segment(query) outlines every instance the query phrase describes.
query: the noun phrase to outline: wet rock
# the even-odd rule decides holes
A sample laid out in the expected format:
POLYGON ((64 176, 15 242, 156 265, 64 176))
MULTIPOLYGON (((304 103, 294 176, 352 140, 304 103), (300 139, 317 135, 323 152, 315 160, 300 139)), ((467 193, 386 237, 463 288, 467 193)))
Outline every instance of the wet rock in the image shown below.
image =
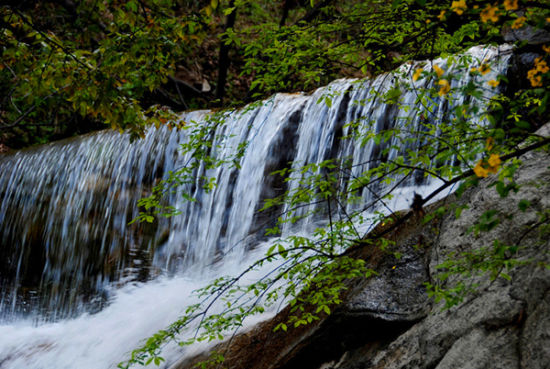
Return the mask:
POLYGON ((503 33, 503 37, 505 41, 510 43, 518 41, 524 41, 532 45, 537 45, 546 43, 550 41, 550 33, 543 29, 538 29, 527 25, 519 29, 515 29, 507 28, 503 33))
POLYGON ((427 314, 429 303, 424 284, 428 278, 423 256, 420 252, 413 252, 392 263, 388 263, 379 275, 367 280, 358 287, 355 292, 344 304, 343 309, 348 314, 362 314, 387 321, 415 321, 427 314))

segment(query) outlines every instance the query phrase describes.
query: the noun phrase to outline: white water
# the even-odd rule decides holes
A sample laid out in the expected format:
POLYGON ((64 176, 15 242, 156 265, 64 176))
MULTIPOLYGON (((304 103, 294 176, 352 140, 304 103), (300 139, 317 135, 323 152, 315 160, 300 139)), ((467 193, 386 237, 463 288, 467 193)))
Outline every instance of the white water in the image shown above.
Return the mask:
MULTIPOLYGON (((92 315, 84 314, 76 318, 36 326, 32 320, 22 320, 0 326, 0 368, 59 369, 84 369, 115 368, 117 363, 127 358, 130 352, 137 347, 141 341, 173 322, 184 313, 185 307, 189 304, 198 302, 198 298, 191 293, 198 288, 203 287, 205 282, 223 274, 235 275, 241 271, 243 260, 231 256, 223 263, 223 272, 219 268, 212 268, 199 279, 191 276, 161 277, 147 283, 130 284, 118 289, 110 305, 98 313, 92 315)), ((178 346, 173 344, 166 347, 163 356, 168 360, 160 368, 169 367, 184 351, 178 346)), ((203 344, 186 351, 187 355, 207 346, 203 344)), ((250 254, 249 261, 261 255, 258 250, 250 254)), ((251 280, 261 274, 259 270, 248 276, 251 280)), ((267 319, 272 315, 267 312, 260 319, 267 319)), ((258 317, 249 323, 259 322, 258 317)))
MULTIPOLYGON (((184 214, 169 220, 161 220, 149 237, 137 226, 128 227, 127 222, 137 215, 137 200, 160 178, 191 161, 190 157, 177 154, 178 144, 187 140, 186 132, 150 131, 145 139, 132 144, 116 133, 106 132, 90 135, 74 142, 54 144, 0 159, 0 204, 1 246, 11 252, 5 265, 15 275, 2 285, 0 300, 0 368, 114 368, 140 341, 175 320, 192 300, 191 292, 215 276, 240 272, 248 262, 263 253, 260 247, 251 253, 250 247, 259 241, 263 225, 256 212, 263 199, 274 194, 264 175, 294 160, 293 166, 322 162, 333 157, 348 157, 352 159, 351 175, 358 175, 369 167, 367 162, 377 148, 371 141, 364 146, 350 140, 341 140, 338 136, 351 134, 344 124, 356 119, 374 120, 378 131, 386 124, 399 125, 398 117, 408 116, 414 121, 419 119, 414 109, 398 111, 369 98, 371 90, 386 91, 392 84, 391 77, 383 76, 371 81, 339 80, 309 96, 280 94, 247 111, 232 114, 225 125, 216 128, 212 155, 219 158, 231 157, 240 143, 249 142, 244 156, 238 159, 240 168, 227 165, 207 170, 200 166, 196 174, 215 178, 217 186, 212 192, 203 191, 199 180, 184 186, 197 201, 188 204, 174 193, 169 201, 184 214), (28 290, 29 270, 37 252, 36 223, 46 255, 39 276, 36 307, 18 296, 28 290), (95 314, 85 313, 87 301, 80 289, 91 289, 109 296, 108 305, 95 314), (145 283, 137 283, 139 271, 162 276, 145 283), (331 93, 331 108, 317 101, 331 93), (128 284, 116 287, 124 279, 128 284), (211 266, 220 257, 222 262, 211 266)), ((413 190, 426 194, 438 184, 434 181, 419 184, 412 179, 404 183, 388 206, 392 209, 408 208, 413 190)), ((284 232, 306 232, 323 219, 310 217, 284 232)), ((471 51, 476 67, 482 59, 496 57, 498 50, 477 48, 471 51)), ((360 209, 373 200, 372 193, 365 189, 360 203, 349 205, 348 210, 360 209)), ((188 124, 189 130, 200 126, 206 112, 195 112, 183 116, 186 121, 197 120, 199 125, 188 124)), ((449 109, 443 99, 435 100, 435 122, 449 109)), ((402 98, 405 106, 414 107, 415 92, 405 91, 402 98)), ((485 79, 493 79, 507 66, 504 58, 485 79)), ((172 347, 164 356, 173 362, 181 353, 172 347)), ((321 209, 314 205, 300 209, 301 214, 321 209)), ((299 181, 291 181, 290 188, 296 188, 299 181)), ((415 85, 420 87, 427 82, 420 80, 415 85)), ((452 84, 468 82, 467 77, 452 84)), ((400 154, 394 150, 390 157, 400 154)))

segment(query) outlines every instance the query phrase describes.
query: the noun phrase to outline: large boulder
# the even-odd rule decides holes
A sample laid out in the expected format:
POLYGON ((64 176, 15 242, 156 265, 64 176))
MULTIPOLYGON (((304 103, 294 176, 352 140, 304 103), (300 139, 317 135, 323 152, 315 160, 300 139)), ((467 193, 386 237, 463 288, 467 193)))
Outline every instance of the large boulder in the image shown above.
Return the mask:
MULTIPOLYGON (((518 171, 515 179, 521 186, 520 190, 502 199, 492 186, 494 178, 485 179, 481 186, 465 194, 458 202, 469 206, 457 220, 453 214, 449 214, 442 220, 438 239, 431 248, 427 266, 432 279, 439 271, 436 267, 452 253, 472 252, 486 246, 492 246, 494 239, 506 245, 516 245, 520 247, 517 258, 525 263, 510 270, 503 270, 511 277, 510 281, 503 278, 492 279, 487 275, 475 275, 455 278, 448 283, 479 284, 477 291, 467 296, 461 304, 445 311, 442 303, 434 304, 429 313, 421 320, 386 346, 369 356, 356 354, 364 348, 349 351, 324 368, 344 369, 367 368, 393 369, 402 368, 434 368, 438 369, 479 368, 550 368, 550 270, 543 265, 550 263, 550 238, 548 232, 542 233, 538 226, 549 222, 541 215, 550 210, 550 155, 546 152, 531 152, 522 157, 523 164, 518 171), (488 209, 495 209, 506 215, 495 229, 477 235, 469 230, 488 209), (520 199, 528 200, 532 206, 523 213, 517 208, 520 199)), ((365 342, 364 347, 373 345, 365 342)))

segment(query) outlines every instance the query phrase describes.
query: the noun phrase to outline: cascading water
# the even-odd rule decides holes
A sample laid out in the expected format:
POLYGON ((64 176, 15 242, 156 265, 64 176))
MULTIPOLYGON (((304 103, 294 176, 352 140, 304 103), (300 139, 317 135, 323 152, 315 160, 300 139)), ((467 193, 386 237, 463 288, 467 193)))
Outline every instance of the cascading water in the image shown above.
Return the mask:
MULTIPOLYGON (((331 158, 346 158, 348 177, 359 176, 385 148, 370 141, 363 145, 348 137, 360 135, 367 125, 352 126, 345 123, 368 120, 371 129, 380 130, 400 124, 404 117, 415 123, 424 118, 414 108, 417 95, 413 89, 401 92, 402 106, 382 104, 371 93, 388 91, 393 85, 393 75, 387 74, 370 81, 339 80, 311 94, 278 94, 270 99, 226 115, 224 123, 204 123, 210 113, 202 111, 183 114, 186 130, 151 129, 143 140, 131 143, 125 135, 106 131, 43 146, 0 157, 0 368, 113 368, 142 339, 171 322, 190 301, 189 292, 220 272, 222 259, 224 275, 240 269, 244 259, 254 257, 253 246, 266 239, 264 232, 286 208, 280 207, 258 214, 264 200, 300 186, 298 179, 286 183, 268 176, 272 171, 320 163, 331 158), (176 193, 167 195, 165 201, 179 210, 182 214, 168 219, 160 218, 151 224, 127 224, 139 214, 138 201, 171 172, 195 162, 193 152, 179 153, 179 144, 190 141, 190 131, 206 128, 210 157, 228 162, 216 167, 197 162, 188 182, 178 188, 194 198, 190 203, 176 193), (212 178, 217 185, 207 192, 206 178, 212 178), (246 146, 243 156, 234 156, 238 148, 246 146)), ((484 79, 494 79, 506 69, 510 48, 475 48, 469 51, 476 66, 483 60, 493 59, 494 68, 484 79)), ((413 176, 401 184, 402 195, 387 207, 394 209, 407 206, 413 189, 420 193, 435 183, 413 176)), ((298 209, 298 215, 318 213, 284 229, 284 233, 310 230, 312 225, 323 221, 323 210, 318 203, 298 209)), ((446 99, 434 99, 432 123, 452 110, 446 99)), ((373 188, 364 188, 361 201, 347 204, 348 210, 359 209, 374 200, 373 188)), ((467 73, 452 86, 468 83, 471 76, 467 73)), ((399 154, 399 150, 389 150, 389 159, 399 154)), ((416 88, 433 82, 417 81, 416 88)), ((411 75, 411 64, 401 69, 411 75)), ((486 98, 495 92, 487 91, 486 98)))

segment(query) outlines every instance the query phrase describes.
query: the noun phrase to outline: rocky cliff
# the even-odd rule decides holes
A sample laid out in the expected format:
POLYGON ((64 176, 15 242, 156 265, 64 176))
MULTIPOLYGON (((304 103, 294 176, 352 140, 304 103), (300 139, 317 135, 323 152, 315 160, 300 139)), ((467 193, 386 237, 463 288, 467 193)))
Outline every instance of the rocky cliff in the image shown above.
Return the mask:
MULTIPOLYGON (((452 195, 427 208, 428 212, 449 205, 466 207, 459 218, 450 210, 425 224, 417 217, 412 217, 389 235, 402 255, 399 259, 373 248, 358 248, 358 252, 379 272, 379 276, 366 280, 354 281, 346 295, 345 300, 331 315, 319 322, 285 332, 273 332, 273 328, 287 316, 289 310, 285 309, 274 318, 218 346, 214 349, 226 357, 220 368, 289 369, 349 369, 372 368, 382 369, 415 368, 435 369, 478 368, 514 368, 537 369, 550 368, 550 268, 550 231, 548 226, 550 206, 550 153, 546 149, 522 155, 522 164, 514 176, 521 189, 502 199, 494 188, 495 176, 482 180, 480 186, 466 191, 460 198, 452 195), (518 246, 515 267, 500 269, 511 279, 480 273, 472 275, 454 276, 441 283, 436 276, 443 270, 437 267, 452 254, 474 253, 485 247, 493 247, 495 239, 508 246, 518 246), (463 284, 468 287, 476 286, 475 291, 467 294, 460 304, 444 310, 444 301, 436 302, 426 294, 425 282, 439 283, 442 287, 463 284), (504 215, 499 224, 490 231, 477 234, 470 229, 488 209, 495 209, 504 215), (529 205, 524 212, 517 207, 520 200, 527 200, 529 205)), ((208 358, 209 352, 195 357, 183 359, 171 369, 191 368, 197 362, 208 358)), ((549 133, 547 124, 538 134, 549 133)))

